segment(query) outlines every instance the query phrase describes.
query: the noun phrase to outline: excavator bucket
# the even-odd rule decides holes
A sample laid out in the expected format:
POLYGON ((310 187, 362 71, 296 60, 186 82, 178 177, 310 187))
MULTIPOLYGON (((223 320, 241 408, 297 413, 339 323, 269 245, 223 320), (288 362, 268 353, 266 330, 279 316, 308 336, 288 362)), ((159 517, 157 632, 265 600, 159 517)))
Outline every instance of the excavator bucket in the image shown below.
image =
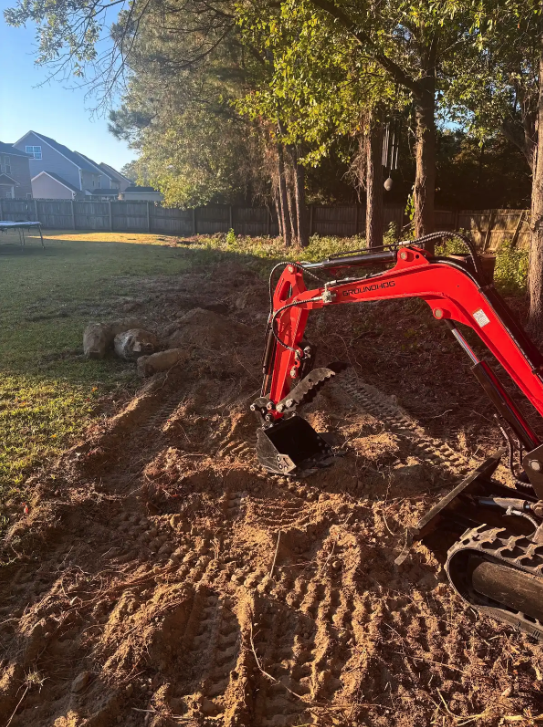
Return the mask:
POLYGON ((284 419, 266 429, 259 429, 257 433, 257 456, 260 463, 265 469, 276 474, 291 475, 306 473, 311 470, 331 464, 332 451, 324 439, 318 435, 308 422, 299 416, 294 416, 284 419))

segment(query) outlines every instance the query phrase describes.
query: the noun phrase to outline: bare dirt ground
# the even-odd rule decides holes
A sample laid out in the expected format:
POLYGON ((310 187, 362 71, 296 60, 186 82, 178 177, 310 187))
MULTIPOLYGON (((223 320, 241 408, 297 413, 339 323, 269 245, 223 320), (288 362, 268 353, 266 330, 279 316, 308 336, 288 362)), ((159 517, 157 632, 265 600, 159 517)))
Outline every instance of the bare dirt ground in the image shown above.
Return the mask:
POLYGON ((343 358, 352 364, 343 381, 328 385, 306 412, 314 427, 331 435, 340 455, 334 467, 301 481, 270 476, 259 469, 254 458, 255 422, 247 407, 259 391, 259 365, 267 304, 265 283, 243 267, 227 261, 209 271, 193 272, 180 278, 149 281, 129 312, 142 308, 163 326, 190 310, 175 342, 191 350, 191 362, 147 382, 134 399, 104 402, 104 420, 50 470, 35 477, 36 500, 28 514, 11 528, 2 546, 9 563, 0 573, 1 664, 0 724, 21 727, 216 725, 222 727, 292 727, 306 725, 406 726, 529 724, 543 709, 543 652, 531 638, 472 612, 449 590, 438 561, 424 545, 416 545, 402 567, 394 565, 409 527, 476 462, 499 443, 478 391, 453 347, 418 303, 326 311, 310 328, 310 339, 320 345, 320 363, 343 358))

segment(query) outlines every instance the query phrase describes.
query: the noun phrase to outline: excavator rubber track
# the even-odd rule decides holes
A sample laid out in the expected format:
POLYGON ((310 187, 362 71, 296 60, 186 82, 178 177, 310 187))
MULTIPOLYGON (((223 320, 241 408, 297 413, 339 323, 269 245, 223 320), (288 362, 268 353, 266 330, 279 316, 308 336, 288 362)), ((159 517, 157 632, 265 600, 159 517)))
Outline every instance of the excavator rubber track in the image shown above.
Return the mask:
POLYGON ((513 534, 505 528, 489 528, 485 523, 466 532, 449 550, 445 568, 449 581, 459 596, 482 613, 507 623, 534 636, 539 640, 543 640, 543 544, 535 543, 529 536, 513 534))

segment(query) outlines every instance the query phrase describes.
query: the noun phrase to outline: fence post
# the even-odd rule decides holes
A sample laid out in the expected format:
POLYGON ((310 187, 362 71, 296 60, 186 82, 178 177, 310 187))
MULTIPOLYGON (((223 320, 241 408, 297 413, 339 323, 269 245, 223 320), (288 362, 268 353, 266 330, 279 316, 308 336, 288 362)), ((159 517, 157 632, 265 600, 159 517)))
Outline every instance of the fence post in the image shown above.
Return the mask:
POLYGON ((525 211, 523 210, 522 210, 518 220, 517 224, 512 240, 511 247, 516 247, 517 242, 520 230, 523 224, 525 211))
POLYGON ((72 224, 72 228, 75 232, 76 229, 75 218, 74 201, 72 197, 71 204, 71 210, 72 224))
POLYGON ((359 229, 359 205, 355 203, 355 236, 358 235, 359 229))
POLYGON ((196 208, 193 208, 192 213, 192 231, 194 236, 197 235, 197 223, 196 208))
POLYGON ((486 233, 483 245, 483 249, 482 252, 485 253, 488 245, 495 220, 495 210, 491 210, 490 213, 487 232, 486 233))
POLYGON ((2 220, 3 215, 2 204, 2 200, 0 197, 0 220, 2 220))
POLYGON ((38 207, 37 200, 33 199, 34 204, 34 208, 35 220, 38 221, 39 221, 38 214, 38 207))
POLYGON ((147 200, 146 207, 147 227, 147 232, 151 232, 150 215, 150 204, 152 204, 148 201, 147 200))
POLYGON ((266 207, 266 235, 269 236, 271 235, 271 226, 272 212, 270 208, 266 207))
POLYGON ((112 207, 112 201, 108 199, 108 209, 109 227, 110 231, 113 231, 113 226, 112 207))

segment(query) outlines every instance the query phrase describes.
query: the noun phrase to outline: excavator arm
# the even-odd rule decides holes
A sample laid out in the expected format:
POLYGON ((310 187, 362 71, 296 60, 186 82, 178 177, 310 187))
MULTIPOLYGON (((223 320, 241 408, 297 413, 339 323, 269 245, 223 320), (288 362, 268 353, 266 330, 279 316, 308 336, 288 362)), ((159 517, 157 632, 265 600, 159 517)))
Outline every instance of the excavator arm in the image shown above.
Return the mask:
MULTIPOLYGON (((498 483, 491 478, 501 459, 501 453, 490 458, 431 510, 410 536, 424 539, 442 529, 468 537, 456 541, 447 553, 446 570, 454 589, 473 606, 543 637, 543 445, 488 364, 480 360, 456 324, 471 327, 537 411, 543 417, 543 357, 518 323, 483 271, 471 244, 468 257, 433 257, 423 248, 423 240, 338 256, 316 263, 285 263, 275 288, 270 284, 270 312, 263 366, 264 379, 260 396, 251 407, 262 423, 257 435, 257 452, 260 463, 270 472, 298 476, 333 462, 333 453, 327 442, 298 413, 299 408, 312 399, 324 384, 342 370, 336 363, 324 368, 312 368, 314 353, 304 336, 309 313, 329 306, 419 297, 428 304, 434 317, 447 325, 471 361, 472 370, 495 407, 498 419, 512 452, 515 447, 521 452, 523 472, 513 472, 518 491, 498 483), (526 590, 527 582, 535 595, 525 604, 518 592, 526 590), (535 572, 526 570, 525 563, 539 559, 535 572), (307 289, 305 280, 317 278, 320 285, 307 289), (374 272, 376 264, 392 266, 380 272, 374 272), (358 269, 370 266, 371 272, 363 277, 358 269), (511 546, 518 557, 506 560, 511 546), (505 582, 505 595, 501 599, 496 596, 505 582), (322 273, 335 279, 323 281, 322 273), (505 537, 500 526, 506 521, 505 537)), ((435 237, 448 237, 452 233, 436 233, 435 237)))

